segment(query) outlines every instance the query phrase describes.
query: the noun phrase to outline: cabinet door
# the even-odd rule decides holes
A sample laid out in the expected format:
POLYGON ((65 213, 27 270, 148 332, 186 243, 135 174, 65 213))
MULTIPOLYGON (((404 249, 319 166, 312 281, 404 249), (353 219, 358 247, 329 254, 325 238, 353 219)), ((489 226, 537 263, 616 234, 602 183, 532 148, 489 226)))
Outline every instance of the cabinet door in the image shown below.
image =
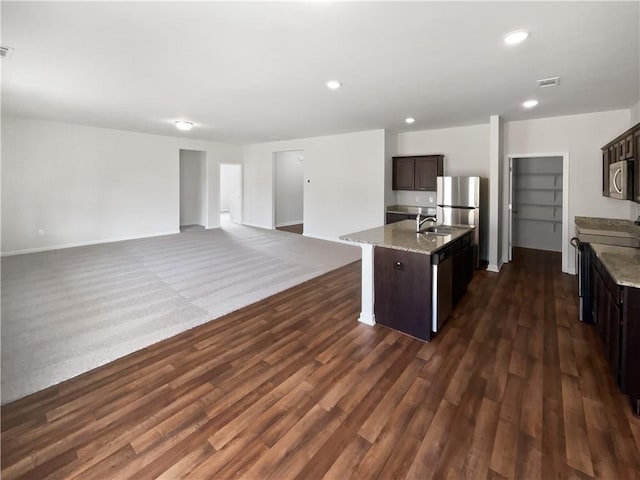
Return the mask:
POLYGON ((415 190, 421 190, 436 191, 436 178, 438 175, 442 175, 442 157, 438 156, 415 157, 415 190))
POLYGON ((610 196, 609 191, 609 175, 610 153, 608 148, 602 149, 602 196, 610 196))
POLYGON ((607 347, 607 355, 611 371, 618 385, 620 385, 621 338, 621 312, 620 307, 612 296, 607 292, 608 295, 607 308, 608 334, 606 343, 607 347))
POLYGON ((415 253, 380 247, 374 247, 374 285, 375 297, 374 310, 377 323, 390 327, 426 341, 430 340, 431 334, 431 274, 430 255, 415 253))
POLYGON ((634 154, 635 150, 634 145, 634 134, 632 133, 628 135, 626 135, 624 140, 625 144, 625 159, 629 159, 634 158, 634 154))
POLYGON ((621 161, 625 159, 626 157, 626 144, 624 139, 618 141, 617 144, 618 157, 616 161, 621 161))
POLYGON ((640 365, 640 289, 636 288, 624 287, 623 312, 623 321, 621 350, 621 390, 626 394, 631 396, 633 402, 635 414, 640 416, 640 368, 637 367, 640 365))
POLYGON ((414 161, 414 157, 395 157, 393 161, 392 186, 393 190, 414 190, 414 175, 415 177, 414 161))
POLYGON ((596 330, 602 341, 604 354, 612 373, 619 385, 621 378, 621 345, 622 339, 621 320, 622 320, 619 295, 617 291, 612 294, 611 287, 612 279, 607 276, 607 279, 599 272, 603 268, 596 257, 592 260, 594 264, 591 270, 592 278, 592 303, 593 319, 595 324, 596 330))
POLYGON ((640 129, 634 133, 634 152, 636 153, 635 157, 634 174, 634 186, 635 198, 636 202, 640 202, 640 129))
POLYGON ((453 305, 455 306, 465 293, 468 285, 472 279, 473 271, 473 250, 471 245, 467 245, 454 255, 453 260, 453 291, 452 289, 453 305))

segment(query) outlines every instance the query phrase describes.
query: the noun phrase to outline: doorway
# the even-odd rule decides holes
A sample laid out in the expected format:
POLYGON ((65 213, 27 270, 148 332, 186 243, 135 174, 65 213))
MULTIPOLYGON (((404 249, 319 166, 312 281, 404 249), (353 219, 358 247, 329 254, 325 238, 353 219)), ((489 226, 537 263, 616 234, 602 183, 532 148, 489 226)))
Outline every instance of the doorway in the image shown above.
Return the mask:
POLYGON ((568 154, 548 154, 546 155, 509 155, 507 159, 508 165, 508 198, 507 215, 508 262, 513 260, 513 248, 523 248, 556 252, 562 252, 562 270, 569 273, 568 236, 568 154))
POLYGON ((304 192, 304 152, 300 150, 291 151, 275 152, 274 157, 273 175, 274 201, 273 228, 294 233, 302 234, 304 229, 304 222, 303 218, 304 210, 303 196, 304 192))
POLYGON ((242 166, 238 164, 220 164, 220 206, 219 210, 221 227, 227 226, 231 223, 242 224, 242 166))
POLYGON ((202 227, 206 226, 207 213, 206 152, 202 151, 186 150, 179 150, 180 174, 180 230, 202 227))

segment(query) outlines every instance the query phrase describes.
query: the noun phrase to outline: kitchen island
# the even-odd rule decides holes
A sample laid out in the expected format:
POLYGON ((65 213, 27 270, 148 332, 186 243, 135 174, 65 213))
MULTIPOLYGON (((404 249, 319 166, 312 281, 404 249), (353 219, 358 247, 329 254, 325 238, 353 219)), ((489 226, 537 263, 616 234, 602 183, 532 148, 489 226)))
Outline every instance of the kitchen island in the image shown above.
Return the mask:
POLYGON ((437 332, 450 314, 454 306, 464 293, 472 275, 472 240, 473 228, 462 226, 443 226, 430 223, 422 227, 420 233, 416 232, 416 221, 406 220, 380 227, 341 236, 342 240, 359 243, 362 249, 362 305, 359 321, 371 325, 378 323, 391 327, 425 341, 429 341, 433 333, 437 332))

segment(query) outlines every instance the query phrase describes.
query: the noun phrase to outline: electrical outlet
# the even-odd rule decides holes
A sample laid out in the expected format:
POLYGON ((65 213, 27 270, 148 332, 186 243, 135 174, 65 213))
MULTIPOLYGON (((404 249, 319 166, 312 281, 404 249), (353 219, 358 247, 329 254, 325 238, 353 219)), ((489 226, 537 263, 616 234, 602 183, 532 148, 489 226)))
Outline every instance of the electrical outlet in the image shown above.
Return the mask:
POLYGON ((429 203, 430 203, 432 204, 434 200, 432 196, 429 196, 429 203))
POLYGON ((45 234, 45 230, 43 229, 39 229, 38 231, 38 235, 43 236, 45 234))
POLYGON ((420 199, 419 200, 419 196, 416 196, 415 198, 415 202, 418 203, 419 203, 420 199))

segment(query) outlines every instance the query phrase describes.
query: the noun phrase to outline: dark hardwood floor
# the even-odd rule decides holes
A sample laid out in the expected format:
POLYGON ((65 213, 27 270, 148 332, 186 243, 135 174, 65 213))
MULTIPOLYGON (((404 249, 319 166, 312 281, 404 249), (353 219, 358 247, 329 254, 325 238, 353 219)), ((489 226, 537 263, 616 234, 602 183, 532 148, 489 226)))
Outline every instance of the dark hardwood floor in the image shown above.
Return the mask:
POLYGON ((380 326, 370 327, 356 322, 360 303, 360 264, 353 264, 2 408, 2 478, 79 478, 113 479, 178 478, 332 478, 512 478, 525 479, 588 478, 623 479, 640 478, 640 423, 613 382, 593 328, 577 321, 576 277, 561 274, 559 254, 516 249, 514 261, 499 274, 476 272, 469 290, 442 331, 429 345, 380 326))
POLYGON ((303 233, 303 224, 296 224, 294 225, 284 226, 275 228, 278 230, 283 231, 284 231, 292 233, 301 234, 303 233))

